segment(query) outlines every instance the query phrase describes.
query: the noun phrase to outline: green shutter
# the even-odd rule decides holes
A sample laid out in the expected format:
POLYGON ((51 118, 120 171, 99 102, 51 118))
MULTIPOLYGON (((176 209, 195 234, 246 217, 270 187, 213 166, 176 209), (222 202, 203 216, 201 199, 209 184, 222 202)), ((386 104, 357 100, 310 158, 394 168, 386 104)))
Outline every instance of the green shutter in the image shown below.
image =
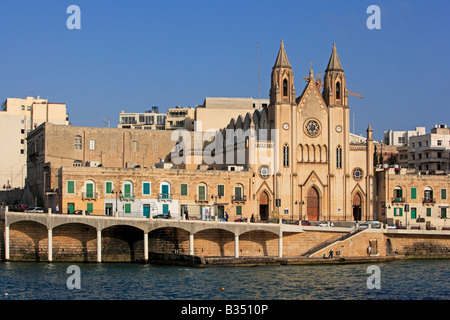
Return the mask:
POLYGON ((447 208, 441 208, 441 218, 446 218, 446 211, 447 213, 446 209, 447 208))
POLYGON ((93 203, 87 203, 87 210, 89 213, 93 213, 93 203))
POLYGON ((163 204, 163 214, 168 214, 169 210, 169 205, 167 204, 163 204))
POLYGON ((446 193, 447 189, 441 189, 441 200, 446 200, 447 198, 446 193))
POLYGON ((150 183, 146 182, 144 183, 143 184, 143 194, 146 195, 150 195, 150 183))
POLYGON ((235 187, 235 195, 236 199, 241 199, 241 187, 235 187))
POLYGON ((86 186, 86 198, 93 198, 93 184, 91 183, 87 183, 86 186))
POLYGON ((131 185, 127 184, 125 184, 124 187, 124 192, 125 190, 124 195, 126 197, 130 197, 131 195, 131 185))
POLYGON ((68 203, 68 209, 69 213, 72 213, 76 210, 74 209, 75 207, 74 203, 68 203))
POLYGON ((417 209, 415 208, 411 208, 411 219, 416 219, 416 215, 417 209))
POLYGON ((242 206, 236 206, 236 215, 242 215, 242 206))
POLYGON ((199 196, 199 200, 206 200, 206 190, 205 186, 199 186, 198 188, 199 196))
POLYGON ((125 211, 125 213, 131 213, 131 204, 127 203, 126 203, 124 207, 125 211))
POLYGON ((218 196, 224 196, 224 185, 218 185, 218 196))
POLYGON ((112 182, 106 182, 106 194, 111 194, 112 192, 112 182))
POLYGON ((403 214, 403 208, 399 208, 399 216, 402 216, 403 214))
POLYGON ((411 199, 417 199, 417 188, 411 188, 411 199))
POLYGON ((431 208, 427 208, 427 217, 431 217, 431 208))
POLYGON ((67 181, 67 190, 68 188, 67 193, 69 194, 73 194, 74 192, 74 181, 67 181))
POLYGON ((181 184, 180 193, 181 196, 187 196, 188 194, 187 184, 181 184))

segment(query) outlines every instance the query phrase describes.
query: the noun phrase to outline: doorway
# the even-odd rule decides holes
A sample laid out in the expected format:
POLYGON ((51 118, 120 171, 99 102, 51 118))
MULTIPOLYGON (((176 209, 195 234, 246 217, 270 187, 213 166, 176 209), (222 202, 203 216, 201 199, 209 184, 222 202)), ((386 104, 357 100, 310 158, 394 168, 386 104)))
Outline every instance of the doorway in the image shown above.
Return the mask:
POLYGON ((359 194, 357 193, 356 193, 353 198, 353 217, 355 221, 357 221, 361 220, 361 215, 362 217, 361 210, 361 198, 359 194))
POLYGON ((318 192, 315 187, 313 187, 308 191, 307 198, 307 216, 308 220, 313 221, 317 221, 319 218, 319 196, 318 192))
POLYGON ((261 193, 259 203, 259 211, 260 219, 264 221, 269 219, 269 199, 268 195, 265 191, 261 193))

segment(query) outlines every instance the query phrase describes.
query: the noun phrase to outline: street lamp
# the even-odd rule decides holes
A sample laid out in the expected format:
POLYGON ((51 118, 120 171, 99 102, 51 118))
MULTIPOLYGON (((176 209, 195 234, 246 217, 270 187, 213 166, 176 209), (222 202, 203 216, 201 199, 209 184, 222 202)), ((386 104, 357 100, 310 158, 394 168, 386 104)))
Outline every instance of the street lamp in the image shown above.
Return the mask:
POLYGON ((120 190, 112 190, 112 193, 114 193, 116 197, 116 216, 118 216, 118 194, 121 198, 122 194, 122 191, 120 190))
POLYGON ((211 199, 214 199, 214 202, 213 207, 214 205, 216 206, 215 211, 215 219, 218 218, 218 211, 217 198, 221 199, 221 196, 219 195, 211 195, 211 199), (217 214, 216 212, 217 210, 217 214))

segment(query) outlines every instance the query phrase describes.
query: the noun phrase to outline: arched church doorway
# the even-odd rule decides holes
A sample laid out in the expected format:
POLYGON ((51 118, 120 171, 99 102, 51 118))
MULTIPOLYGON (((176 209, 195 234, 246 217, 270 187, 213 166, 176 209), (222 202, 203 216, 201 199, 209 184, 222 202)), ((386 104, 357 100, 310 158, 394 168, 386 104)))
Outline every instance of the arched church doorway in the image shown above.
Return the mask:
POLYGON ((315 221, 319 220, 319 194, 315 187, 313 187, 309 189, 307 196, 307 214, 308 220, 315 221))
POLYGON ((360 193, 356 193, 353 198, 353 217, 355 221, 357 221, 361 220, 361 198, 359 194, 360 193))
POLYGON ((259 203, 259 211, 260 219, 263 220, 268 220, 269 218, 269 199, 268 195, 265 191, 261 193, 259 203))

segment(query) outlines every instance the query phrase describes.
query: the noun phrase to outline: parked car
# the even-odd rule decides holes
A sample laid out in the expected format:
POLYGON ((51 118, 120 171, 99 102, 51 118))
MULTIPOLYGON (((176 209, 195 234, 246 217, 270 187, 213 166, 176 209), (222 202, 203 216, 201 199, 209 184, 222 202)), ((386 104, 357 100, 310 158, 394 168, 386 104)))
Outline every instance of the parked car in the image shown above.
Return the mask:
POLYGON ((75 211, 71 213, 68 214, 72 214, 81 215, 83 214, 83 211, 84 211, 84 215, 90 215, 90 213, 86 210, 75 210, 77 211, 75 211))
POLYGON ((371 228, 379 228, 377 229, 381 228, 381 223, 378 221, 370 221, 369 223, 371 226, 371 228))
POLYGON ((335 226, 333 222, 329 221, 331 222, 327 222, 325 221, 321 223, 320 222, 319 227, 326 227, 330 226, 333 227, 335 226))
POLYGON ((31 207, 29 208, 23 212, 30 213, 43 213, 44 211, 45 210, 41 207, 31 207))
POLYGON ((295 225, 299 225, 299 221, 297 220, 290 220, 282 219, 282 223, 285 224, 295 225))
POLYGON ((170 219, 173 217, 168 214, 156 214, 158 215, 154 215, 153 218, 160 219, 170 219))
POLYGON ((245 222, 248 220, 245 218, 239 217, 241 218, 236 219, 235 222, 245 222))
POLYGON ((396 229, 396 225, 392 224, 388 224, 387 228, 390 229, 396 229))
POLYGON ((302 220, 301 223, 301 225, 305 226, 309 226, 312 224, 310 222, 306 220, 302 220))

